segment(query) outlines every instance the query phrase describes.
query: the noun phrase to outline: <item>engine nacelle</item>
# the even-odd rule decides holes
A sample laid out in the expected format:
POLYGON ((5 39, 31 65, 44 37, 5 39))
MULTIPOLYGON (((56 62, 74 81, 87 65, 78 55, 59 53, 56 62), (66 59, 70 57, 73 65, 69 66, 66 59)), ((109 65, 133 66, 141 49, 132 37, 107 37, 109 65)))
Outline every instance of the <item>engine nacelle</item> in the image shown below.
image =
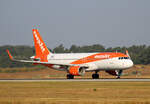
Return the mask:
POLYGON ((84 67, 76 66, 73 66, 69 67, 69 68, 68 72, 69 70, 69 74, 77 76, 84 75, 85 71, 85 68, 84 67))

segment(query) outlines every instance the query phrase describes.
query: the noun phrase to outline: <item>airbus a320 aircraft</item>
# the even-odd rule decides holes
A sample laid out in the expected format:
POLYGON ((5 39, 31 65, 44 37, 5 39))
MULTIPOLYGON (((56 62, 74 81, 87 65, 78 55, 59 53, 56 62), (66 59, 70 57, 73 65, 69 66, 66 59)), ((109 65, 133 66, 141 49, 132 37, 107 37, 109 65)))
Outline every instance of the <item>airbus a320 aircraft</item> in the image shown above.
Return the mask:
POLYGON ((10 53, 8 49, 7 52, 11 60, 19 62, 31 63, 36 64, 40 64, 48 67, 54 69, 62 71, 66 71, 68 73, 67 75, 67 79, 74 79, 74 76, 78 76, 86 74, 84 73, 93 71, 96 73, 92 74, 92 76, 93 79, 98 79, 99 77, 98 71, 104 71, 108 73, 117 77, 118 78, 120 78, 121 74, 122 74, 123 70, 127 69, 133 66, 133 63, 128 53, 128 51, 126 51, 126 54, 116 52, 112 52, 94 53, 69 53, 55 54, 49 51, 41 37, 37 29, 33 29, 33 35, 34 39, 35 51, 36 52, 35 56, 32 56, 30 61, 26 60, 18 60, 14 59, 12 55, 10 53))

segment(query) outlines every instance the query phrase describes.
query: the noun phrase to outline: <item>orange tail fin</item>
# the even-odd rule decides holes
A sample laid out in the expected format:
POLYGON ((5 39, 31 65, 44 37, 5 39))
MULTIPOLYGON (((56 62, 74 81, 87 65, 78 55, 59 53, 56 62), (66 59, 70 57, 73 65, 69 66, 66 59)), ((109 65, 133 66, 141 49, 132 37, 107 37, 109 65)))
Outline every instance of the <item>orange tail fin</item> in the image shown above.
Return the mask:
POLYGON ((33 29, 32 32, 33 32, 34 42, 36 54, 35 58, 40 58, 40 61, 47 61, 47 57, 50 53, 50 52, 46 46, 44 42, 37 29, 33 29))

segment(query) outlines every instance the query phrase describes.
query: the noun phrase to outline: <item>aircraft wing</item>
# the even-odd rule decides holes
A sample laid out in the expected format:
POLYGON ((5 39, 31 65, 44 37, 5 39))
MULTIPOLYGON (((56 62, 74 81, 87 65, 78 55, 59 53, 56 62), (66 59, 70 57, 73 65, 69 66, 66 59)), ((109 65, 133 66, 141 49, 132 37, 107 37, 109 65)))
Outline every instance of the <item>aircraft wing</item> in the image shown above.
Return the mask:
POLYGON ((12 61, 21 62, 27 63, 40 64, 45 64, 50 65, 48 64, 55 65, 68 66, 76 66, 85 67, 89 67, 87 65, 79 64, 72 64, 58 63, 44 62, 39 61, 25 60, 20 60, 14 59, 10 52, 8 51, 10 50, 6 50, 6 52, 7 52, 9 57, 12 61))

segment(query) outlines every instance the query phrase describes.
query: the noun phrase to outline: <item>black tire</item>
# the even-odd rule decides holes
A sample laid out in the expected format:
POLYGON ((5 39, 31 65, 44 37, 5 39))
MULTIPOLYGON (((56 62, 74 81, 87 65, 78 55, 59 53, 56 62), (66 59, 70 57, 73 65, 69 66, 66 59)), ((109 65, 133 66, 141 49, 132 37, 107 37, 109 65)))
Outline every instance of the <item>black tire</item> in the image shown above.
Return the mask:
POLYGON ((67 75, 67 79, 74 79, 74 75, 68 74, 67 75))
POLYGON ((99 74, 92 74, 92 78, 95 79, 99 79, 99 74))

